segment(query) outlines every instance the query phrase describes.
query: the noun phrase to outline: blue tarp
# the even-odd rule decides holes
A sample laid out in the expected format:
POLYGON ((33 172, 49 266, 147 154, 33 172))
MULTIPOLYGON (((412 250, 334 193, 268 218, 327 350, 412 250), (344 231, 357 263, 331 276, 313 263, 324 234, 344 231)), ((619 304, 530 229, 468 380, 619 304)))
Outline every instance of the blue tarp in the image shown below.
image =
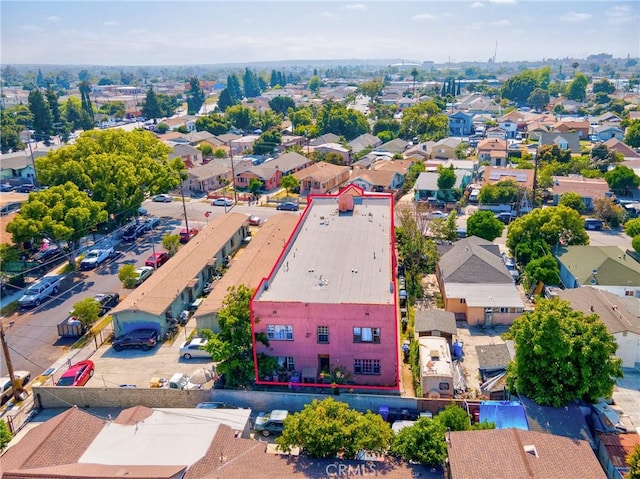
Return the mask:
POLYGON ((523 430, 529 430, 529 427, 524 407, 519 401, 483 401, 480 403, 479 418, 481 422, 486 421, 495 423, 496 429, 516 428, 523 430))

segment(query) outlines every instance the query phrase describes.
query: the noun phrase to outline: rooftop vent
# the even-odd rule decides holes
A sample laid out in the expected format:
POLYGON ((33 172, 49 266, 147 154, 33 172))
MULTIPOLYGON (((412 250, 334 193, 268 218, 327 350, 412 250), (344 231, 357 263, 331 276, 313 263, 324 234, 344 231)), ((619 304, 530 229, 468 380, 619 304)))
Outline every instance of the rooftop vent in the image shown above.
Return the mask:
POLYGON ((525 452, 532 455, 539 458, 535 445, 524 445, 523 447, 525 452))

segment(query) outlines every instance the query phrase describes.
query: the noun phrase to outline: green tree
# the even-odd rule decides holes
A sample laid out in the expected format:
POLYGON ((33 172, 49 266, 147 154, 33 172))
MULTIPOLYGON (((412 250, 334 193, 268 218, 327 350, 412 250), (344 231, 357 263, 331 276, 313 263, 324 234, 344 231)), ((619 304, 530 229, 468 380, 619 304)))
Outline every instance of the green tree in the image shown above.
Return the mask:
POLYGON ((231 98, 228 87, 221 91, 217 103, 217 105, 221 112, 225 112, 230 107, 238 104, 238 101, 231 98))
POLYGON ((440 166, 438 169, 438 174, 437 185, 439 190, 451 190, 454 186, 456 182, 457 178, 453 167, 447 168, 440 166))
POLYGON ((369 127, 367 119, 363 114, 355 110, 347 109, 345 105, 331 101, 328 101, 319 111, 317 117, 317 127, 320 134, 333 133, 339 136, 344 136, 347 140, 351 140, 365 133, 369 132, 369 127))
POLYGON ((289 119, 291 120, 294 130, 301 126, 308 125, 312 124, 314 116, 313 110, 309 107, 302 107, 295 111, 289 111, 289 119))
POLYGON ((548 253, 545 255, 530 261, 524 268, 524 278, 525 287, 529 290, 541 282, 546 285, 556 285, 560 284, 559 269, 558 264, 555 258, 552 254, 548 253))
POLYGON ((64 184, 53 186, 45 190, 30 194, 28 200, 24 202, 19 213, 6 227, 7 231, 12 234, 13 242, 20 243, 48 238, 60 247, 63 242, 67 243, 72 251, 78 248, 80 240, 94 227, 107 220, 107 213, 104 209, 104 203, 91 199, 85 191, 80 191, 76 185, 69 181, 64 184))
POLYGON ((202 152, 203 158, 211 158, 213 155, 213 149, 211 145, 202 143, 204 144, 201 144, 196 147, 202 152))
POLYGON ((603 79, 593 83, 593 94, 602 93, 608 95, 615 92, 615 86, 608 80, 603 78, 603 79))
POLYGON ((604 177, 611 190, 617 195, 624 196, 629 196, 632 189, 636 189, 640 184, 640 179, 631 168, 623 165, 617 165, 612 169, 605 173, 604 177))
POLYGON ((164 249, 168 252, 170 256, 174 256, 177 252, 179 248, 180 244, 180 236, 176 234, 167 234, 162 237, 162 245, 164 249))
POLYGON ((79 85, 79 89, 81 96, 81 105, 83 113, 82 118, 82 128, 85 130, 89 130, 93 129, 95 123, 94 114, 94 110, 92 102, 90 98, 90 94, 92 90, 91 86, 88 80, 83 80, 79 85))
POLYGON ((123 283, 124 288, 131 289, 135 288, 135 283, 137 279, 138 275, 137 275, 135 266, 131 264, 124 264, 118 272, 118 279, 123 283))
POLYGON ((626 144, 634 148, 640 148, 640 119, 635 119, 630 122, 626 130, 625 139, 624 139, 626 144))
POLYGON ((585 205, 583 200, 581 196, 577 193, 573 192, 568 192, 562 194, 559 201, 559 204, 573 209, 577 211, 578 213, 583 214, 585 209, 585 205))
POLYGON ((238 78, 235 74, 227 76, 227 88, 229 96, 234 103, 235 104, 242 100, 245 95, 240 85, 238 78))
MULTIPOLYGON (((255 381, 253 354, 251 319, 249 306, 253 291, 243 284, 230 287, 227 295, 224 299, 222 308, 218 312, 219 333, 214 333, 209 330, 204 330, 202 334, 209 339, 206 348, 212 355, 213 361, 218 362, 217 371, 225 376, 227 386, 232 387, 247 387, 255 381)), ((268 346, 268 342, 265 335, 256 335, 256 340, 268 346)))
POLYGON ((201 116, 197 118, 195 123, 197 131, 206 131, 214 135, 221 135, 229 131, 229 124, 225 116, 218 113, 211 113, 206 116, 201 116))
POLYGON ((88 297, 73 304, 73 308, 69 314, 74 317, 87 327, 89 327, 96 322, 100 315, 101 307, 97 300, 92 297, 88 297))
POLYGON ((67 182, 72 182, 82 191, 89 191, 93 200, 104 203, 108 213, 113 214, 116 221, 120 223, 136 213, 147 193, 152 195, 170 190, 180 183, 178 172, 184 168, 180 157, 168 162, 169 147, 158 140, 151 132, 139 130, 128 132, 118 129, 109 129, 86 132, 72 145, 68 145, 51 152, 47 156, 35 159, 40 182, 49 185, 61 185, 67 182))
POLYGON ((506 245, 519 263, 525 266, 532 260, 545 255, 559 244, 561 238, 567 245, 585 245, 589 243, 589 238, 585 231, 584 221, 578 212, 571 208, 561 205, 556 207, 542 208, 536 208, 529 213, 511 222, 508 228, 506 245))
POLYGON ((11 440, 13 436, 11 432, 4 419, 0 419, 0 450, 4 449, 8 445, 11 440))
POLYGON ((86 114, 83 112, 80 101, 76 98, 68 98, 67 102, 64 105, 63 111, 63 115, 70 126, 71 129, 75 130, 82 129, 85 124, 85 118, 86 114))
POLYGON ((309 456, 323 458, 334 458, 340 455, 347 459, 355 459, 358 452, 364 450, 382 453, 386 451, 393 441, 393 431, 380 415, 369 412, 362 413, 350 408, 348 404, 336 401, 330 397, 320 401, 314 399, 310 404, 306 404, 301 412, 289 415, 285 420, 283 434, 276 439, 276 443, 286 452, 290 452, 293 447, 300 446, 309 456))
POLYGON ((625 475, 626 479, 640 479, 640 445, 637 444, 629 454, 626 459, 628 464, 629 470, 626 476, 625 475))
POLYGON ((256 74, 247 67, 246 68, 243 77, 244 94, 246 98, 254 98, 260 96, 261 92, 256 74))
POLYGON ((282 96, 278 96, 269 100, 269 107, 274 111, 279 114, 286 115, 289 109, 295 109, 295 101, 290 97, 282 96))
POLYGON ((447 430, 443 424, 439 421, 428 418, 420 418, 412 426, 401 429, 397 434, 394 439, 390 449, 391 454, 409 461, 417 462, 429 466, 440 466, 445 462, 447 455, 447 448, 445 437, 447 430))
POLYGON ((144 100, 142 110, 142 114, 147 120, 160 118, 163 116, 161 108, 159 103, 158 98, 152 87, 149 87, 146 93, 145 102, 144 100))
POLYGON ((277 113, 270 109, 268 109, 259 115, 259 122, 262 130, 267 131, 272 129, 276 129, 280 130, 283 119, 283 114, 277 113))
POLYGON ((319 91, 322 82, 321 81, 320 77, 316 75, 315 75, 310 78, 308 85, 309 90, 313 91, 311 92, 317 95, 319 91))
POLYGON ((373 101, 379 96, 381 95, 384 87, 384 83, 380 80, 373 80, 362 82, 358 87, 358 92, 368 97, 373 101))
POLYGON ((411 139, 415 137, 419 137, 421 141, 431 140, 436 141, 448 136, 448 117, 442 113, 437 103, 433 101, 425 101, 403 110, 403 114, 399 136, 406 139, 411 139))
POLYGON ((512 180, 503 180, 491 185, 485 185, 481 190, 478 199, 481 204, 502 204, 506 205, 516 203, 520 201, 524 194, 524 189, 512 180))
POLYGON ((48 103, 45 100, 40 90, 36 88, 29 93, 28 98, 29 108, 33 116, 33 128, 38 138, 49 138, 53 131, 53 118, 51 110, 48 103))
POLYGON ((259 179, 255 178, 251 178, 249 182, 248 188, 251 193, 255 196, 257 196, 259 191, 263 188, 263 184, 259 179))
POLYGON ((618 227, 622 221, 625 214, 623 207, 615 203, 615 201, 611 198, 601 197, 594 200, 594 212, 596 217, 597 217, 612 227, 618 227))
POLYGON ((632 247, 636 252, 640 253, 640 235, 636 235, 632 240, 632 247))
POLYGON ((567 88, 567 98, 571 100, 579 101, 583 101, 586 97, 586 88, 588 84, 588 80, 586 76, 582 73, 578 73, 568 85, 567 88))
POLYGON ((297 178, 293 175, 287 175, 281 178, 280 185, 281 187, 285 188, 288 197, 290 191, 299 187, 300 184, 297 178))
POLYGON ((513 101, 519 104, 525 104, 532 93, 537 87, 540 87, 538 74, 532 70, 524 70, 524 71, 509 78, 502 87, 501 92, 502 97, 513 101))
POLYGON ((186 92, 187 100, 187 113, 190 115, 197 115, 202 107, 205 101, 205 94, 200 86, 199 78, 193 77, 189 81, 190 89, 186 92))
POLYGON ((538 110, 542 110, 549 104, 550 98, 549 94, 547 91, 540 88, 535 88, 532 92, 527 99, 527 103, 533 108, 538 110))
POLYGON ((504 224, 496 218, 493 212, 488 210, 476 210, 467 220, 467 236, 476 236, 487 240, 492 241, 496 238, 501 236, 504 228, 504 224))
POLYGON ((247 131, 254 130, 258 124, 259 116, 257 112, 253 109, 242 105, 235 105, 226 109, 225 113, 226 117, 230 124, 239 129, 246 132, 247 131))
POLYGON ((442 411, 435 416, 434 420, 442 424, 447 431, 461 431, 483 429, 494 429, 496 424, 484 421, 481 423, 472 424, 468 413, 461 407, 455 403, 451 403, 445 407, 442 411))
POLYGON ((383 132, 392 132, 392 138, 395 138, 398 134, 400 130, 400 123, 392 118, 384 118, 377 120, 373 127, 372 134, 378 136, 383 132))
POLYGON ((563 406, 574 400, 593 401, 611 396, 616 378, 622 378, 621 360, 614 356, 617 349, 615 338, 607 330, 605 325, 595 313, 585 316, 582 312, 572 310, 568 302, 555 298, 538 300, 534 311, 525 313, 515 320, 505 337, 515 341, 515 358, 507 367, 507 381, 511 390, 529 397, 537 403, 557 407, 563 406))
POLYGON ((638 235, 640 235, 640 218, 635 218, 627 221, 624 226, 626 234, 630 237, 632 238, 638 235))
POLYGON ((17 122, 14 116, 8 113, 4 109, 0 109, 0 144, 2 153, 8 153, 10 152, 24 149, 24 145, 20 139, 20 134, 22 127, 17 122))
POLYGON ((263 132, 258 139, 254 142, 253 149, 253 153, 256 155, 269 155, 274 153, 281 144, 282 140, 282 134, 275 129, 263 132))

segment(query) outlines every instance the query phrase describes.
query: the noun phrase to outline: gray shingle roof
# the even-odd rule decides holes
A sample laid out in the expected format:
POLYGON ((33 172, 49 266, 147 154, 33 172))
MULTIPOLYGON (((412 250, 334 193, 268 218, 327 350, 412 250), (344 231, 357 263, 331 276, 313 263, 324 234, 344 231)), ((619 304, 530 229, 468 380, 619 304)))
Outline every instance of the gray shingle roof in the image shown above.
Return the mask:
POLYGON ((456 244, 440 258, 439 265, 441 276, 445 282, 458 283, 492 283, 496 284, 505 283, 513 284, 513 279, 502 261, 498 246, 478 237, 472 236, 454 243, 456 244))

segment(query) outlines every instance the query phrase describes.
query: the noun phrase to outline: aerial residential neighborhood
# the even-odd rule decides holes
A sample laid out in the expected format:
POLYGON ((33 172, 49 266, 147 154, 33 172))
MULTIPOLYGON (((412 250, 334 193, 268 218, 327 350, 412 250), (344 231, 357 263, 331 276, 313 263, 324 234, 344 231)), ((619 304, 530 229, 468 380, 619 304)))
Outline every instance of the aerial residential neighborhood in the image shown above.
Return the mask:
MULTIPOLYGON (((639 6, 631 2, 590 2, 570 8, 558 2, 545 3, 564 40, 600 16, 611 35, 583 41, 580 50, 542 38, 529 49, 504 44, 516 23, 533 36, 525 20, 541 15, 531 5, 513 2, 469 2, 417 4, 313 2, 323 13, 304 5, 267 2, 261 18, 244 2, 197 2, 201 16, 173 3, 175 30, 162 42, 147 35, 167 21, 166 12, 150 12, 144 2, 101 4, 122 18, 96 23, 86 4, 37 4, 44 17, 24 25, 24 5, 3 0, 1 91, 0 218, 0 477, 332 478, 375 476, 394 478, 640 478, 640 62, 639 6), (294 36, 283 19, 306 18, 324 41, 301 41, 297 51, 269 34, 241 37, 224 21, 215 42, 205 36, 204 14, 238 20, 237 31, 258 19, 294 36), (101 33, 104 45, 88 54, 82 41, 63 42, 59 24, 71 20, 101 33), (149 19, 127 51, 111 35, 130 20, 149 19), (464 17, 483 52, 464 35, 454 39, 437 22, 464 17), (348 17, 351 24, 389 25, 375 40, 355 28, 335 30, 348 17), (37 52, 18 39, 28 30, 43 48, 37 52), (421 42, 407 40, 403 32, 414 29, 421 42), (265 48, 258 55, 245 42, 265 48)), ((86 44, 93 35, 81 25, 86 44)))

